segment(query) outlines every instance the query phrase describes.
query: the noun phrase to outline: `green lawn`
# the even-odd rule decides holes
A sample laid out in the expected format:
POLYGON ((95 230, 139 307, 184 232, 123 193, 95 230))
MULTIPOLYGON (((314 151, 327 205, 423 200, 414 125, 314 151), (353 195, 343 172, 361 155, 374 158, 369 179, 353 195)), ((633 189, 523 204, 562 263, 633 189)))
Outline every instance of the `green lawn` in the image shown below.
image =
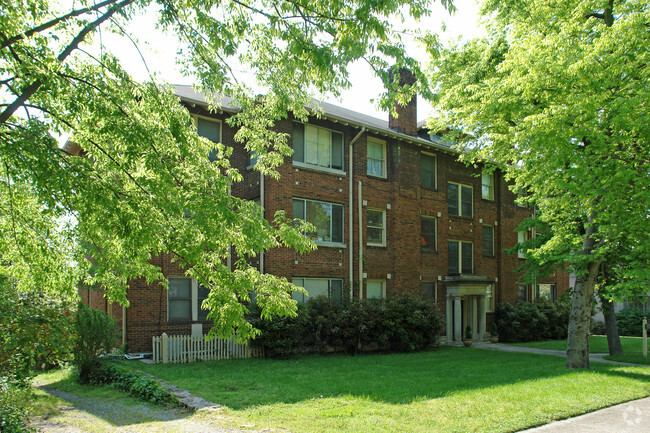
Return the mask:
POLYGON ((541 355, 518 354, 462 348, 442 348, 435 351, 410 354, 370 355, 353 357, 337 356, 312 356, 291 360, 250 359, 175 365, 148 365, 131 361, 125 365, 148 372, 209 400, 224 405, 224 416, 244 420, 256 429, 270 428, 306 432, 340 431, 431 432, 503 432, 514 431, 583 413, 599 408, 650 395, 650 369, 643 367, 621 367, 604 364, 592 364, 592 370, 566 371, 564 359, 541 355))
MULTIPOLYGON (((567 346, 566 338, 561 340, 550 340, 534 342, 518 343, 513 343, 513 345, 546 349, 566 351, 567 346)), ((621 337, 621 344, 625 353, 635 353, 642 354, 642 338, 638 337, 621 337)), ((607 336, 591 335, 589 341, 590 353, 608 353, 607 336)))

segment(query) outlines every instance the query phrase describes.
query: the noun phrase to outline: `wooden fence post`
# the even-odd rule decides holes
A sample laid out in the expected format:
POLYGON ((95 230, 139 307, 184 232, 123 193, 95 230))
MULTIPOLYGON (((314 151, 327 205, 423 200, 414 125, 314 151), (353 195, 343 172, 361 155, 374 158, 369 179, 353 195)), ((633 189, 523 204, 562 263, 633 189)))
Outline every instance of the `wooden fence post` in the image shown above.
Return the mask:
POLYGON ((161 337, 161 345, 162 363, 168 363, 169 361, 169 350, 168 335, 164 332, 161 337))
POLYGON ((647 357, 647 348, 648 350, 647 341, 647 327, 648 329, 647 322, 647 318, 643 318, 643 328, 642 332, 643 338, 643 355, 646 359, 647 357))

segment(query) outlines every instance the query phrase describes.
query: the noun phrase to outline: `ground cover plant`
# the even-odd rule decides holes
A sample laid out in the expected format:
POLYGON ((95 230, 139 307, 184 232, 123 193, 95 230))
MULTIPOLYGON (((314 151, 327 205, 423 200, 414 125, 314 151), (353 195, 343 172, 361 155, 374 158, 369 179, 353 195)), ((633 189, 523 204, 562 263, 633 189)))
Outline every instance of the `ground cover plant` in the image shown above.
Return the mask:
POLYGON ((365 355, 352 357, 340 356, 310 356, 287 360, 254 359, 222 361, 177 365, 144 365, 140 363, 126 363, 131 368, 138 368, 224 406, 224 416, 246 419, 255 428, 284 428, 293 431, 428 431, 513 431, 590 411, 617 403, 650 395, 650 371, 643 367, 624 367, 595 363, 590 370, 567 370, 563 358, 540 355, 518 354, 445 347, 438 350, 407 354, 365 355))

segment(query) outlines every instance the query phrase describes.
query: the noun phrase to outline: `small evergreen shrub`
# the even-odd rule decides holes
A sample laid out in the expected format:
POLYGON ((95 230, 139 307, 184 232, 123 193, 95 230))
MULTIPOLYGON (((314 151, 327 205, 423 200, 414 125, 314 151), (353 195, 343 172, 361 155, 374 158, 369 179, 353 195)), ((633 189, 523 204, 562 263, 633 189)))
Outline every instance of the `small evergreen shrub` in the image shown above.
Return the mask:
POLYGON ((115 342, 117 332, 114 319, 101 311, 89 308, 84 304, 80 302, 77 312, 76 319, 76 335, 74 349, 74 365, 76 366, 78 374, 78 381, 81 383, 88 383, 96 380, 97 370, 101 371, 101 364, 99 356, 103 354, 109 353, 115 342))
POLYGON ((266 320, 261 319, 255 306, 251 307, 251 324, 261 330, 261 335, 255 340, 256 344, 263 345, 267 356, 283 358, 310 351, 325 353, 329 350, 342 351, 349 354, 355 354, 362 350, 386 350, 402 352, 426 349, 436 343, 443 324, 435 306, 430 302, 411 296, 398 296, 385 300, 347 301, 340 305, 332 305, 326 297, 315 298, 304 304, 298 304, 297 317, 266 320))
POLYGON ((619 334, 623 336, 631 336, 642 337, 642 324, 644 316, 650 323, 650 312, 645 313, 639 309, 631 308, 626 308, 616 313, 616 318, 619 334))
POLYGON ((495 312, 496 323, 499 330, 499 337, 501 342, 524 342, 566 338, 568 331, 568 321, 570 310, 570 305, 568 297, 562 297, 555 301, 551 301, 544 299, 540 299, 533 302, 520 302, 516 304, 502 304, 498 306, 495 312))

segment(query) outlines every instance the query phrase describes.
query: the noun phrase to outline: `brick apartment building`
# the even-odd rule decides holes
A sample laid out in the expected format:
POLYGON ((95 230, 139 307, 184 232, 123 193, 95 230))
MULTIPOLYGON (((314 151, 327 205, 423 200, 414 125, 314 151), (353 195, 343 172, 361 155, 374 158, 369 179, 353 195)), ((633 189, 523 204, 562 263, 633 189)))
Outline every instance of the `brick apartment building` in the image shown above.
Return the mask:
MULTIPOLYGON (((489 174, 457 162, 458 152, 416 124, 416 101, 398 109, 399 117, 389 116, 388 122, 325 103, 319 103, 323 115, 304 124, 289 119, 276 123, 277 130, 291 135, 294 152, 279 169, 280 181, 264 177, 252 169, 250 155, 233 138, 235 131, 223 121, 235 111, 224 99, 221 113, 210 113, 204 98, 189 86, 176 86, 177 95, 196 119, 199 134, 234 148, 231 162, 243 175, 244 181, 231 187, 233 195, 258 202, 269 219, 279 210, 285 210, 290 217, 305 219, 316 226, 317 232, 310 234, 319 248, 303 256, 290 249, 274 249, 259 256, 254 263, 263 272, 282 276, 307 289, 310 297, 324 295, 335 301, 345 298, 382 298, 406 293, 432 299, 446 319, 445 340, 460 343, 465 326, 471 326, 476 339, 483 339, 496 305, 543 296, 555 298, 569 288, 568 273, 559 271, 550 279, 531 285, 520 285, 515 269, 524 263, 523 253, 510 255, 502 251, 533 233, 515 231, 520 222, 531 214, 531 210, 514 204, 515 197, 498 171, 489 174)), ((207 294, 165 255, 153 259, 169 279, 169 292, 159 285, 137 280, 130 282, 130 308, 107 304, 99 292, 80 290, 84 301, 113 313, 121 327, 123 338, 131 352, 151 352, 151 337, 164 333, 185 335, 207 332, 210 323, 200 305, 207 294)), ((306 295, 296 294, 296 301, 305 302, 306 295)))

